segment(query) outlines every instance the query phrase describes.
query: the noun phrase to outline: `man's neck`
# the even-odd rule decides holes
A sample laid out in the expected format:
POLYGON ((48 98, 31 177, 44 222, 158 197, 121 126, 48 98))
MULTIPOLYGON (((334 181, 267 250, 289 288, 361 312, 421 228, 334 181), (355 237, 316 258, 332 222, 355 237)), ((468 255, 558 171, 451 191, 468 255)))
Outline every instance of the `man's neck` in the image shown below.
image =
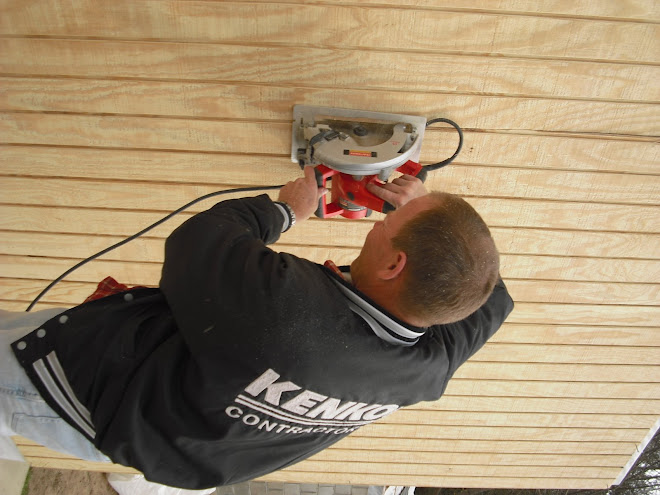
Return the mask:
POLYGON ((412 326, 425 328, 431 325, 415 315, 406 314, 405 309, 403 312, 398 304, 400 289, 400 281, 396 281, 364 283, 357 283, 353 280, 353 286, 398 319, 412 326))

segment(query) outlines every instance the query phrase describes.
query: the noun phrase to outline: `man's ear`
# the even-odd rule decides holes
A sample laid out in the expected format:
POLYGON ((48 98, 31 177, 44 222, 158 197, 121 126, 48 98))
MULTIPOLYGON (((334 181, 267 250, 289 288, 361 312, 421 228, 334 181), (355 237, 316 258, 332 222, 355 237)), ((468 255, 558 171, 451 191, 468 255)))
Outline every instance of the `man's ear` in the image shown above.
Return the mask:
POLYGON ((377 274, 380 279, 385 280, 392 280, 399 276, 403 270, 406 264, 407 260, 407 256, 405 252, 401 251, 396 251, 386 265, 382 269, 378 270, 377 274))

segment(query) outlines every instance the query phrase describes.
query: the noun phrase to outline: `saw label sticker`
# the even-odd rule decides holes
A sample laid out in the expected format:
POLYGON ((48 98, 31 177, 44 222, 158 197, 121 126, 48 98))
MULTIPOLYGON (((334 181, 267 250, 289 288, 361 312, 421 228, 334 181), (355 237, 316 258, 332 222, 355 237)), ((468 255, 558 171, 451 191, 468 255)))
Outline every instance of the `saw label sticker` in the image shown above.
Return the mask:
POLYGON ((344 155, 354 156, 365 157, 370 157, 374 158, 378 156, 378 153, 373 151, 360 150, 356 150, 344 149, 344 155))

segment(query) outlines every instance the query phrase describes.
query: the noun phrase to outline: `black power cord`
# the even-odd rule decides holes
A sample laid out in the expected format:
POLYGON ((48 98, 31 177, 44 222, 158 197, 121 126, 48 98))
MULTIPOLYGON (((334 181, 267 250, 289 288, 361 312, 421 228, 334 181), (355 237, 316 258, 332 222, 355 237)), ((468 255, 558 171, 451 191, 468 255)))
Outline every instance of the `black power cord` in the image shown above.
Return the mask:
POLYGON ((462 148, 464 139, 462 130, 458 124, 451 120, 446 118, 436 118, 430 120, 426 123, 426 127, 440 122, 448 124, 455 128, 458 133, 459 139, 458 145, 453 155, 446 159, 436 163, 423 166, 417 177, 424 182, 425 182, 428 172, 434 171, 447 165, 453 161, 459 154, 462 148))
MULTIPOLYGON (((197 203, 213 197, 227 194, 271 190, 280 189, 283 185, 275 186, 262 186, 232 189, 223 191, 217 191, 200 197, 190 202, 174 211, 147 227, 135 234, 81 261, 66 271, 54 280, 43 290, 39 294, 26 309, 27 313, 37 304, 50 289, 71 273, 87 263, 133 240, 143 235, 147 232, 160 225, 174 216, 197 203)), ((463 141, 463 134, 461 129, 456 123, 449 119, 443 118, 430 119, 426 124, 427 129, 430 125, 441 122, 446 123, 452 126, 457 130, 459 137, 459 143, 456 150, 452 156, 442 161, 432 164, 424 166, 417 176, 424 182, 428 172, 436 170, 445 166, 452 162, 457 156, 462 149, 463 141)), ((301 168, 305 163, 300 162, 301 168)))
POLYGON ((66 271, 50 283, 32 302, 25 311, 29 312, 50 289, 71 273, 87 263, 127 243, 139 237, 195 204, 213 197, 228 194, 281 189, 282 185, 276 186, 263 186, 231 189, 223 191, 218 191, 204 195, 186 204, 133 235, 115 244, 110 246, 78 263, 66 271))

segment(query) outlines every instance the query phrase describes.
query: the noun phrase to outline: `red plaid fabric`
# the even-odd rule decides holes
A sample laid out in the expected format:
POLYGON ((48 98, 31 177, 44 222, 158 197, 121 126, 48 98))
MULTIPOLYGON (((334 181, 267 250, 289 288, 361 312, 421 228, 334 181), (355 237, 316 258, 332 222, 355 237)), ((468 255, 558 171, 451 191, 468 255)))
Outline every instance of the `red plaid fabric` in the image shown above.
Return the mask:
POLYGON ((132 288, 143 288, 140 286, 130 287, 124 284, 119 283, 112 277, 108 276, 99 283, 95 292, 85 299, 84 303, 91 301, 115 294, 116 293, 126 291, 132 288))

